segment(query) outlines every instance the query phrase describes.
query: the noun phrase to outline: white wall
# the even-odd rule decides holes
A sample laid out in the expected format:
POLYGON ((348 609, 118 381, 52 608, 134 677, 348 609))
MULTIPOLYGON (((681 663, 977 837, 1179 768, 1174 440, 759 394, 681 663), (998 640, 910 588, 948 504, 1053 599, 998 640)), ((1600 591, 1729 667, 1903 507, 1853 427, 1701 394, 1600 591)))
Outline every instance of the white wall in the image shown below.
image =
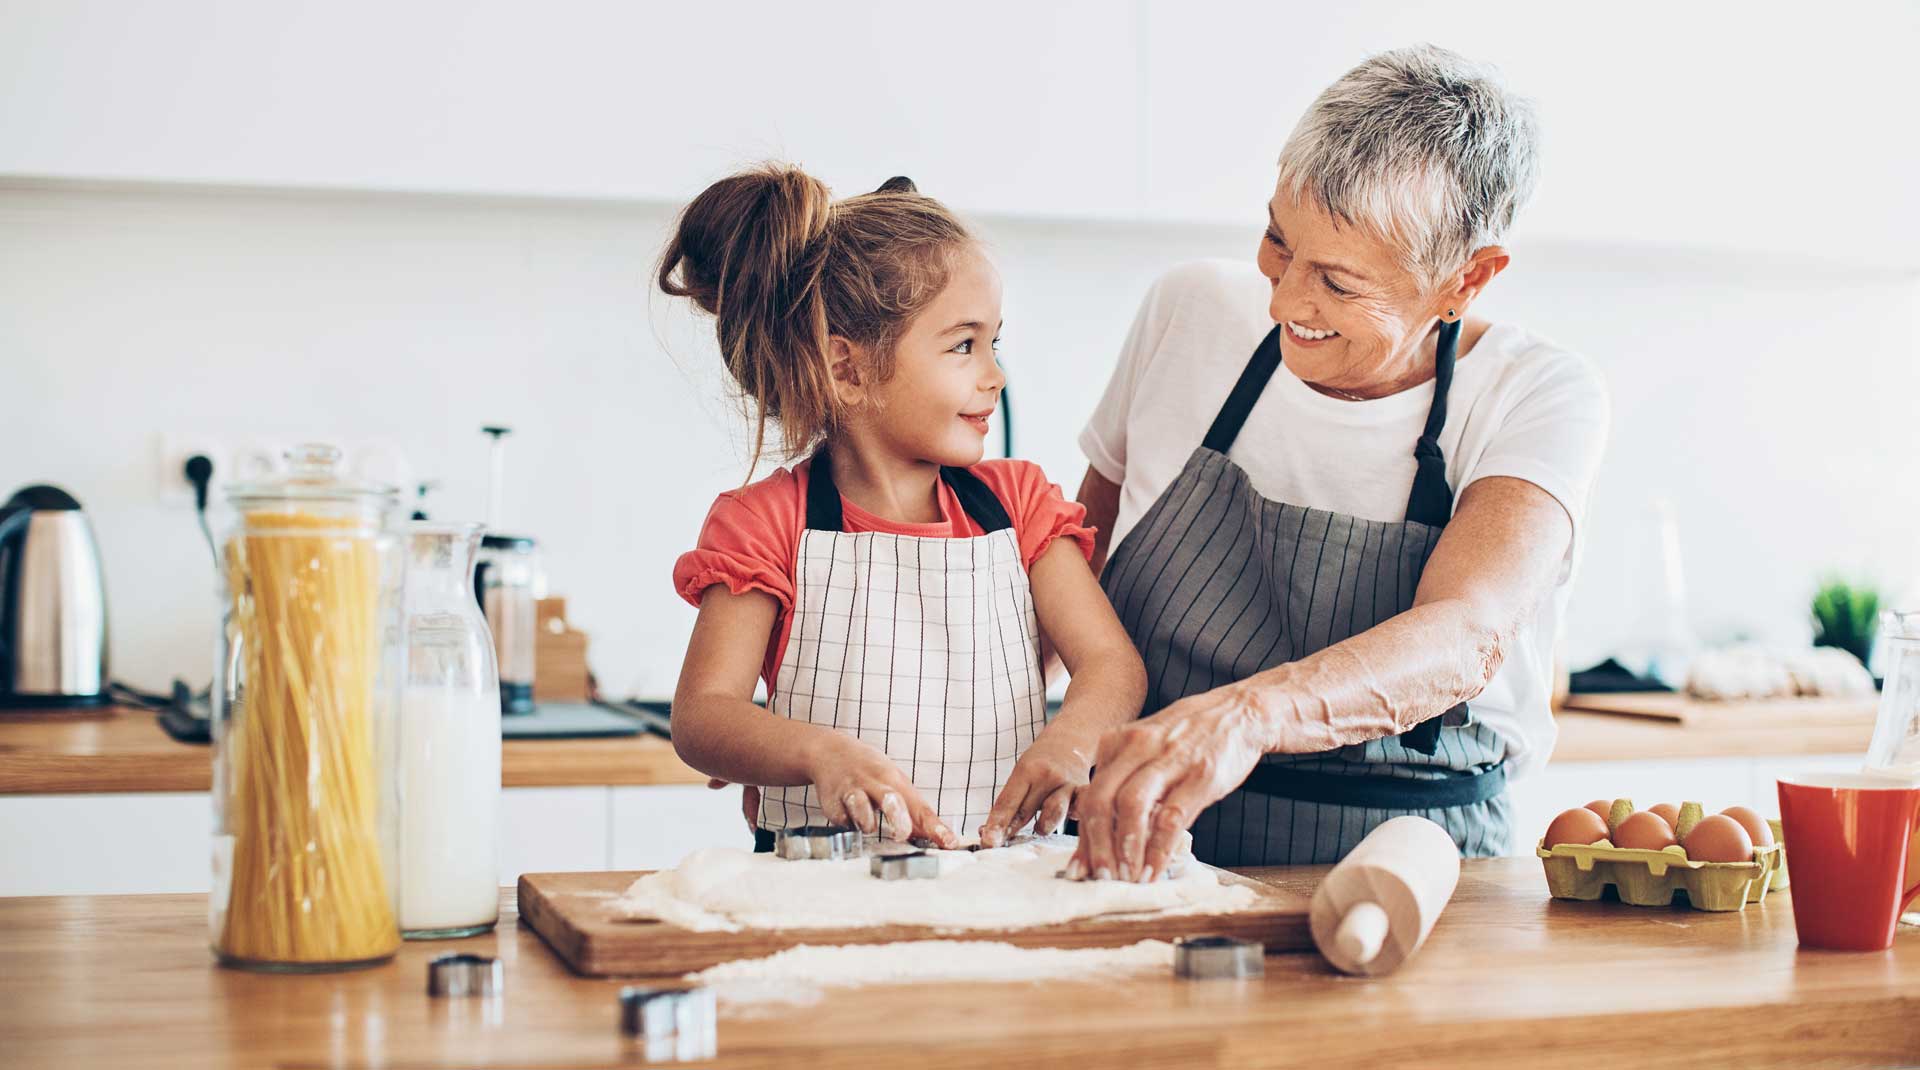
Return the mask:
POLYGON ((1596 9, 1500 0, 1464 6, 1381 0, 1337 5, 1218 0, 1185 3, 985 0, 964 9, 845 0, 705 6, 562 0, 533 9, 499 0, 308 4, 245 0, 0 0, 0 493, 35 479, 67 484, 92 510, 106 553, 116 673, 147 687, 206 674, 214 616, 209 568, 187 512, 159 501, 155 441, 169 433, 238 448, 315 437, 403 453, 415 475, 447 480, 436 515, 479 516, 485 421, 516 426, 507 523, 542 538, 554 592, 569 596, 609 692, 666 692, 691 618, 665 579, 714 493, 744 477, 744 445, 701 324, 649 294, 649 272, 673 206, 737 163, 775 153, 802 161, 847 193, 903 170, 977 219, 994 244, 1008 283, 1007 349, 1022 448, 1071 490, 1083 466, 1073 444, 1142 291, 1157 271, 1193 255, 1249 256, 1278 145, 1315 92, 1369 51, 1427 39, 1497 63, 1539 105, 1546 141, 1543 186, 1515 235, 1516 261, 1483 306, 1591 354, 1614 382, 1617 429, 1593 511, 1584 579, 1571 607, 1568 658, 1581 664, 1634 641, 1659 602, 1652 503, 1670 501, 1680 525, 1695 625, 1704 636, 1804 637, 1807 589, 1827 569, 1876 574, 1897 590, 1920 588, 1920 499, 1905 468, 1920 368, 1920 142, 1909 134, 1920 7, 1905 0, 1683 4, 1630 0, 1596 9))
POLYGON ((1910 136, 1920 6, 1909 1, 1617 0, 1600 7, 1505 0, 1442 5, 1414 0, 1047 0, 978 0, 961 6, 858 0, 734 0, 726 4, 551 0, 535 7, 512 0, 169 0, 7 0, 0 4, 0 174, 679 200, 747 158, 793 156, 847 187, 906 170, 968 212, 1224 223, 1266 193, 1277 148, 1312 97, 1366 53, 1427 40, 1500 65, 1539 106, 1547 139, 1547 184, 1524 226, 1529 237, 1676 242, 1763 251, 1785 248, 1920 268, 1920 140, 1910 136))
MULTIPOLYGON (((0 493, 32 480, 68 486, 92 513, 106 554, 116 675, 145 686, 207 675, 215 616, 209 563, 187 511, 157 504, 152 456, 159 432, 198 432, 232 443, 306 435, 396 445, 419 474, 448 480, 436 514, 477 516, 484 496, 483 421, 515 425, 508 523, 542 538, 555 592, 569 597, 603 683, 612 693, 669 691, 692 614, 669 590, 671 559, 690 544, 712 495, 744 477, 745 442, 697 320, 649 292, 649 272, 671 210, 662 205, 173 189, 89 189, 13 182, 0 197, 0 493)), ((1803 604, 1813 578, 1826 568, 1873 569, 1902 588, 1915 586, 1920 508, 1911 473, 1912 404, 1920 395, 1920 282, 1910 275, 1749 256, 1547 243, 1522 247, 1484 306, 1591 354, 1613 382, 1617 428, 1589 532, 1589 557, 1571 612, 1569 653, 1578 663, 1630 638, 1654 589, 1645 555, 1648 500, 1671 497, 1680 515, 1696 621, 1706 633, 1804 634, 1803 604)), ((1084 466, 1073 444, 1146 283, 1169 263, 1198 255, 1249 256, 1258 228, 981 219, 1008 282, 1007 356, 1022 448, 1071 490, 1084 466)))

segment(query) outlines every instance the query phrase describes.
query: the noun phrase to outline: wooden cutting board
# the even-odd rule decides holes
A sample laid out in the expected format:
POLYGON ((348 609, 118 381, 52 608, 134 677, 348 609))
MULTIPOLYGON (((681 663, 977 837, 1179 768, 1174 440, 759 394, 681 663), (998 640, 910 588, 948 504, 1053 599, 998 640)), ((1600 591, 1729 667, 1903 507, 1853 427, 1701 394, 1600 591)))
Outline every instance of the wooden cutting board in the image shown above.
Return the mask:
POLYGON ((1644 718, 1682 725, 1725 724, 1765 720, 1769 723, 1786 723, 1796 718, 1827 720, 1859 720, 1871 725, 1876 715, 1878 696, 1845 698, 1787 698, 1719 701, 1695 699, 1681 692, 1624 692, 1596 694, 1569 694, 1562 704, 1563 709, 1644 718))
POLYGON ((902 926, 838 929, 696 932, 655 921, 631 921, 614 917, 613 902, 643 872, 538 873, 522 875, 518 883, 518 911, 522 923, 532 927, 574 972, 584 976, 647 976, 680 975, 738 959, 766 956, 801 944, 846 945, 941 939, 996 940, 1027 947, 1081 948, 1123 946, 1147 939, 1170 940, 1179 936, 1220 935, 1265 943, 1269 952, 1310 949, 1309 897, 1223 871, 1221 880, 1250 887, 1260 894, 1259 906, 1244 912, 1222 915, 1125 916, 1022 929, 951 931, 902 926))

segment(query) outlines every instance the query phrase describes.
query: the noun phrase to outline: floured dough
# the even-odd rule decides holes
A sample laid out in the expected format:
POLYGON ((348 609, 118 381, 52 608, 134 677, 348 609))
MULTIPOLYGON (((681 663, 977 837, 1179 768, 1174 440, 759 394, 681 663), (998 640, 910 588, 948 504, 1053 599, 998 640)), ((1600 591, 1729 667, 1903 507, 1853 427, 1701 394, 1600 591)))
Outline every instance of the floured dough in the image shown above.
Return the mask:
POLYGON ((692 853, 675 869, 641 877, 616 904, 616 914, 631 919, 658 920, 694 931, 740 931, 746 929, 828 929, 894 925, 930 927, 946 931, 1026 928, 1112 914, 1203 914, 1236 912, 1254 906, 1257 894, 1247 886, 1222 884, 1214 869, 1194 862, 1150 886, 1114 881, 1067 881, 1056 876, 1072 856, 1077 841, 1060 835, 989 851, 933 851, 943 868, 938 879, 884 881, 871 877, 868 858, 839 861, 789 861, 736 849, 710 849, 692 853))

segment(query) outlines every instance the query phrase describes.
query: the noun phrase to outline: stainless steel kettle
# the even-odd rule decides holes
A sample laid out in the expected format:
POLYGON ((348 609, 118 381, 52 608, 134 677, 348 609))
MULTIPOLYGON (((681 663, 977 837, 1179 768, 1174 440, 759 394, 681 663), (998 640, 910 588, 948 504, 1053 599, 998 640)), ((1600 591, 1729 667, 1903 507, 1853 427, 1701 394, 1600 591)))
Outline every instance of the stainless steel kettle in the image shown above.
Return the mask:
POLYGON ((107 621, 101 561, 91 525, 76 499, 60 488, 36 484, 19 490, 0 509, 0 707, 46 707, 95 705, 104 702, 107 688, 107 621))

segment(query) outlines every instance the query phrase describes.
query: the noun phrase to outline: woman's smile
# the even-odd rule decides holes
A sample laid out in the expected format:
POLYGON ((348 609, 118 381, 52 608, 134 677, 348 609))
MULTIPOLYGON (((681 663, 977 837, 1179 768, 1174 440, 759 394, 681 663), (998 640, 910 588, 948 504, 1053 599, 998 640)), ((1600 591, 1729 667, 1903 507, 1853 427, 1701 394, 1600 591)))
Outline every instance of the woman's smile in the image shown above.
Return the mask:
POLYGON ((1331 330, 1316 330, 1292 321, 1286 321, 1285 325, 1289 339, 1298 344, 1311 347, 1340 337, 1339 332, 1331 330))

